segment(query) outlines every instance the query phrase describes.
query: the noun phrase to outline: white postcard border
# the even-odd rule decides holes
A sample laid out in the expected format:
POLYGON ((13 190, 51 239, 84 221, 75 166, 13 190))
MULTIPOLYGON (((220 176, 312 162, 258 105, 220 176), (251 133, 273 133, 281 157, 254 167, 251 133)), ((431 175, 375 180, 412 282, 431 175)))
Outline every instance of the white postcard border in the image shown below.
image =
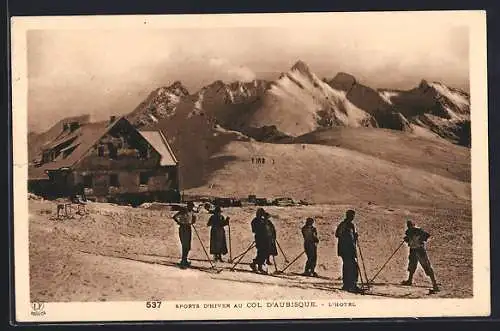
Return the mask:
POLYGON ((21 322, 106 321, 169 320, 212 320, 267 319, 336 318, 432 317, 455 316, 488 316, 490 312, 490 263, 488 150, 486 37, 486 11, 435 11, 431 12, 403 12, 276 14, 175 15, 127 16, 14 17, 11 21, 13 152, 14 248, 15 256, 14 265, 16 321, 21 322), (444 24, 457 24, 470 27, 470 71, 472 142, 471 159, 472 177, 473 267, 473 299, 365 299, 345 300, 338 298, 327 300, 313 300, 318 308, 277 308, 267 307, 268 301, 228 301, 233 308, 226 309, 204 308, 204 304, 225 303, 206 301, 201 302, 191 301, 184 304, 199 304, 201 308, 179 309, 175 307, 180 301, 173 302, 163 301, 159 309, 146 309, 146 302, 47 303, 31 306, 29 295, 29 261, 27 179, 27 72, 26 32, 32 29, 83 29, 122 28, 127 29, 225 27, 230 26, 279 26, 290 19, 297 24, 321 25, 328 19, 363 22, 368 25, 375 19, 383 23, 385 16, 405 24, 409 20, 424 21, 429 18, 438 19, 444 24), (259 304, 263 307, 246 307, 259 304), (234 308, 240 302, 242 308, 234 308))

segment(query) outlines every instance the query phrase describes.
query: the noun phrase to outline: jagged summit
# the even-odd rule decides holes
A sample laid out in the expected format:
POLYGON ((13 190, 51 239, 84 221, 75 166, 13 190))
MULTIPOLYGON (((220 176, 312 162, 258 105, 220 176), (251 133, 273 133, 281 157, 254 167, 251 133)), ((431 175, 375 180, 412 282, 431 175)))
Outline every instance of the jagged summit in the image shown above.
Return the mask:
POLYGON ((311 71, 309 67, 304 61, 300 60, 298 60, 291 68, 291 70, 297 70, 304 73, 310 73, 311 71))
POLYGON ((282 74, 278 80, 274 81, 262 100, 262 104, 251 116, 248 125, 252 127, 259 127, 275 125, 279 131, 290 136, 297 136, 317 129, 324 126, 372 126, 374 122, 370 114, 355 106, 346 98, 346 93, 339 89, 334 89, 315 75, 304 61, 298 60, 288 72, 282 74))
POLYGON ((210 83, 210 84, 203 87, 202 90, 206 90, 212 88, 220 88, 225 86, 227 84, 221 80, 217 80, 210 83))
POLYGON ((302 60, 298 60, 291 68, 291 72, 296 71, 307 77, 308 79, 313 80, 314 80, 314 75, 311 70, 309 66, 303 61, 302 60))
POLYGON ((184 95, 186 95, 190 94, 188 89, 183 85, 181 81, 177 80, 169 86, 168 85, 168 89, 173 90, 177 90, 182 91, 183 96, 184 95))
POLYGON ((344 72, 338 72, 333 79, 334 80, 347 80, 355 82, 357 82, 356 78, 352 74, 344 72))
POLYGON ((423 79, 422 78, 421 82, 420 82, 418 87, 421 89, 426 89, 430 87, 430 86, 427 80, 423 79))
POLYGON ((467 145, 467 133, 461 128, 470 122, 470 100, 468 94, 427 78, 422 79, 411 90, 375 89, 365 85, 352 74, 344 71, 338 71, 332 78, 320 79, 303 60, 299 59, 275 81, 268 81, 257 79, 249 82, 216 80, 205 86, 195 93, 191 95, 179 80, 168 86, 155 90, 130 116, 139 127, 164 121, 191 120, 200 117, 217 121, 225 129, 237 130, 251 136, 261 136, 262 130, 253 135, 254 129, 276 126, 276 131, 291 136, 298 136, 324 127, 341 126, 354 127, 365 126, 397 130, 432 137, 439 136, 452 142, 467 145))
POLYGON ((338 72, 335 77, 329 81, 326 82, 333 88, 345 91, 349 91, 357 82, 356 78, 352 75, 348 73, 342 72, 338 72))
POLYGON ((175 81, 175 82, 168 86, 163 87, 159 88, 156 90, 158 95, 163 94, 169 94, 174 95, 178 97, 181 97, 186 96, 190 94, 188 89, 183 85, 181 81, 175 81))

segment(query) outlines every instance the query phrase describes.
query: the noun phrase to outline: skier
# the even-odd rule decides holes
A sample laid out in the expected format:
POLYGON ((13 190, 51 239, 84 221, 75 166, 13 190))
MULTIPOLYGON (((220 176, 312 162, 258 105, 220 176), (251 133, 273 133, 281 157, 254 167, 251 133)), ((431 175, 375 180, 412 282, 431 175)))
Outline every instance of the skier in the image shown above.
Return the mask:
POLYGON ((264 218, 266 213, 263 208, 259 208, 256 212, 256 217, 252 220, 251 225, 252 231, 255 237, 255 243, 257 254, 254 260, 250 265, 253 271, 257 271, 262 273, 267 274, 267 271, 263 269, 263 265, 265 264, 266 260, 270 254, 270 244, 269 246, 270 238, 270 234, 269 234, 266 226, 266 222, 264 218))
POLYGON ((267 258, 266 263, 267 265, 271 265, 271 256, 276 256, 278 255, 276 239, 276 230, 270 218, 270 214, 266 212, 264 215, 264 220, 266 227, 266 231, 269 236, 268 235, 269 245, 269 254, 267 258))
POLYGON ((404 240, 407 244, 409 248, 408 267, 408 273, 409 271, 408 279, 401 283, 408 286, 412 285, 413 277, 419 262, 425 273, 431 280, 433 286, 431 293, 439 292, 439 288, 436 281, 434 272, 427 254, 425 246, 425 242, 430 238, 430 234, 418 227, 410 220, 408 220, 404 240))
POLYGON ((338 239, 338 254, 342 259, 343 266, 342 267, 343 290, 354 293, 360 293, 363 291, 357 286, 358 278, 358 271, 356 247, 356 243, 358 236, 353 223, 355 212, 354 210, 347 210, 345 218, 338 226, 335 232, 335 235, 338 239))
POLYGON ((173 216, 174 221, 179 225, 179 238, 181 243, 182 249, 182 255, 181 260, 179 264, 182 268, 186 268, 191 264, 188 261, 188 254, 191 248, 192 228, 191 230, 192 225, 196 222, 196 217, 194 214, 194 203, 190 201, 187 205, 186 209, 180 211, 173 216))
POLYGON ((221 208, 218 206, 216 206, 212 216, 209 219, 207 226, 211 226, 210 237, 210 254, 214 255, 214 261, 219 261, 223 263, 222 256, 228 253, 226 238, 224 227, 229 224, 229 217, 224 217, 221 212, 221 208))
POLYGON ((309 217, 306 221, 305 225, 301 229, 303 235, 304 241, 304 246, 305 252, 307 256, 307 261, 305 267, 304 276, 308 276, 319 277, 315 270, 317 259, 317 245, 319 241, 316 228, 314 226, 314 219, 309 217))

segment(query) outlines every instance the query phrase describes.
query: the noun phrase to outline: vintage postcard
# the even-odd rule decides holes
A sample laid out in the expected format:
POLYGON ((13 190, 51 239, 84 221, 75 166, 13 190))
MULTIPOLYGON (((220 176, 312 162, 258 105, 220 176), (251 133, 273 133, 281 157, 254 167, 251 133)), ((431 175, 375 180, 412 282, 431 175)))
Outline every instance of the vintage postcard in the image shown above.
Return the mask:
POLYGON ((485 11, 437 11, 433 12, 394 12, 50 17, 15 17, 11 20, 15 287, 15 315, 18 322, 290 319, 485 316, 490 315, 490 281, 487 112, 486 15, 485 11))

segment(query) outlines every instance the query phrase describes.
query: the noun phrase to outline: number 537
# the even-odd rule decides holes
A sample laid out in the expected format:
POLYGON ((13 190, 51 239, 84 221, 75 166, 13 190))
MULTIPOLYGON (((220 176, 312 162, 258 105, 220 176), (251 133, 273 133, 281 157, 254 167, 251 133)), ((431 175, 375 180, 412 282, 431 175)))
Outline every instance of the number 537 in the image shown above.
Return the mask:
POLYGON ((146 308, 160 308, 161 304, 161 301, 147 301, 146 304, 146 308))

